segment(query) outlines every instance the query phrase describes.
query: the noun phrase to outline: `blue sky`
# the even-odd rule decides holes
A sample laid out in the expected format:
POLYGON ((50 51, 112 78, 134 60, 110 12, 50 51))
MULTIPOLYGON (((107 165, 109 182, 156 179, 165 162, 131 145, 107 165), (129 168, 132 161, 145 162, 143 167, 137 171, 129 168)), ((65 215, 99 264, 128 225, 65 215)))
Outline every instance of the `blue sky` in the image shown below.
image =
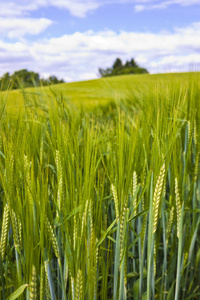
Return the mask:
POLYGON ((147 68, 151 73, 176 72, 200 70, 200 0, 70 0, 0 0, 0 77, 6 72, 12 73, 23 68, 37 72, 43 77, 54 75, 67 81, 74 81, 98 78, 98 67, 106 68, 111 66, 116 58, 120 57, 123 62, 132 58, 140 65, 147 68))

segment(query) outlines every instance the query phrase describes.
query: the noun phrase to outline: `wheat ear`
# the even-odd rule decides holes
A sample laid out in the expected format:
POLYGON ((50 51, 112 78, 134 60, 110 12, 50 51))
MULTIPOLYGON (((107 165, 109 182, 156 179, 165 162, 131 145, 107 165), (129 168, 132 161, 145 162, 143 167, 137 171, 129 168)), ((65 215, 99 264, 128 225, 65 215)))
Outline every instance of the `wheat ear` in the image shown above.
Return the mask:
POLYGON ((169 219, 167 227, 167 243, 168 243, 172 227, 173 223, 174 213, 174 207, 173 205, 170 211, 169 218, 169 219))
POLYGON ((45 276, 44 272, 45 270, 44 269, 44 265, 42 265, 40 271, 40 300, 44 300, 44 274, 45 276))
POLYGON ((49 294, 50 294, 49 284, 48 279, 47 269, 47 265, 46 262, 44 266, 45 268, 45 292, 46 300, 50 300, 49 294))
POLYGON ((160 203, 162 190, 164 181, 165 171, 165 165, 164 163, 160 170, 160 172, 156 185, 153 198, 153 233, 155 233, 157 228, 158 219, 160 203))
MULTIPOLYGON (((133 173, 133 188, 132 192, 133 198, 137 189, 137 174, 135 170, 133 173)), ((133 212, 135 216, 137 212, 137 196, 136 196, 133 202, 133 212)))
POLYGON ((63 175, 62 164, 60 154, 58 150, 56 150, 56 165, 57 169, 58 185, 57 199, 58 203, 58 210, 60 211, 61 209, 63 193, 63 175))
POLYGON ((126 206, 124 206, 123 211, 120 222, 120 261, 122 260, 122 256, 124 248, 124 232, 125 227, 126 223, 125 225, 126 210, 127 212, 126 206))
POLYGON ((33 264, 32 269, 31 281, 30 286, 30 294, 29 296, 31 297, 28 297, 32 300, 37 300, 37 280, 36 269, 34 265, 33 264))
POLYGON ((198 152, 196 156, 195 164, 194 171, 194 182, 196 182, 198 177, 198 173, 199 161, 200 152, 198 152))
POLYGON ((178 180, 179 179, 175 178, 175 195, 176 205, 177 221, 177 236, 179 239, 179 224, 181 216, 181 206, 180 197, 178 184, 178 180))
POLYGON ((76 278, 76 282, 75 295, 75 300, 81 300, 83 297, 83 286, 82 273, 80 269, 79 268, 78 273, 76 278))
POLYGON ((56 236, 50 223, 47 217, 46 218, 46 224, 47 232, 52 243, 52 246, 55 254, 58 259, 59 257, 59 250, 57 241, 56 236))
POLYGON ((2 261, 4 257, 5 256, 6 244, 8 234, 9 224, 10 217, 9 214, 9 208, 7 203, 6 202, 4 209, 3 215, 2 228, 1 233, 0 246, 0 250, 2 261))
POLYGON ((115 187, 112 183, 111 185, 111 190, 113 195, 115 208, 116 219, 118 220, 119 218, 119 210, 118 201, 117 192, 115 187))

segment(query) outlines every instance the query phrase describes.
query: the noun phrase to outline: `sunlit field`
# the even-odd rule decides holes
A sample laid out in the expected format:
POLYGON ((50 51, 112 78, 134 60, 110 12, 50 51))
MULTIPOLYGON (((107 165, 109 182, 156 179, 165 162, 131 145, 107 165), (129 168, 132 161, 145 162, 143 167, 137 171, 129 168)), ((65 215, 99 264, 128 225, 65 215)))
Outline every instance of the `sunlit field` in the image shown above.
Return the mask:
POLYGON ((0 92, 0 287, 1 299, 56 299, 60 300, 97 299, 159 299, 163 300, 200 299, 200 161, 200 72, 178 74, 122 76, 91 81, 62 84, 50 87, 0 92))

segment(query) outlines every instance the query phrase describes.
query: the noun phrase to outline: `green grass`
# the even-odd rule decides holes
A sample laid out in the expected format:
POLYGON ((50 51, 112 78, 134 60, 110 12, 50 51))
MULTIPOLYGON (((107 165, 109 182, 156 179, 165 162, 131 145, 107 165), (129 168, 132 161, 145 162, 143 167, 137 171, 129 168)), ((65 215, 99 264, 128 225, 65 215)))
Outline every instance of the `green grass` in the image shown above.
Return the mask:
MULTIPOLYGON (((161 86, 170 88, 170 85, 178 85, 178 86, 186 84, 190 81, 194 80, 199 81, 200 77, 200 73, 196 72, 197 73, 182 73, 162 74, 148 75, 150 74, 140 75, 126 75, 87 81, 59 84, 51 87, 51 90, 47 87, 34 89, 29 87, 25 91, 29 93, 39 94, 43 97, 51 96, 56 94, 59 98, 62 95, 66 100, 76 104, 77 105, 81 105, 90 109, 97 106, 106 106, 110 102, 131 98, 133 93, 138 92, 147 93, 153 89, 160 88, 161 86)), ((23 101, 23 95, 20 96, 19 90, 16 90, 9 93, 5 92, 0 93, 6 97, 8 102, 13 106, 13 104, 18 104, 23 101)))
POLYGON ((165 299, 199 299, 200 291, 200 243, 199 234, 200 212, 200 182, 199 165, 200 143, 200 73, 186 73, 180 74, 126 76, 83 82, 58 85, 54 87, 1 93, 0 119, 0 247, 1 299, 51 299, 165 299))

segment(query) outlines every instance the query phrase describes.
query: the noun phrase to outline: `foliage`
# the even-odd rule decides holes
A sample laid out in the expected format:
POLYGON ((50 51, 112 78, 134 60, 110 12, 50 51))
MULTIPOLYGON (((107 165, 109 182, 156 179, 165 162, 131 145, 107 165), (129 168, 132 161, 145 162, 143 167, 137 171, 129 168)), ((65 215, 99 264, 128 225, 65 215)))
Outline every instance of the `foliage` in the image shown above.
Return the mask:
POLYGON ((98 106, 92 111, 85 110, 83 106, 75 106, 54 90, 46 98, 44 94, 24 92, 23 103, 16 93, 12 93, 17 105, 10 106, 6 94, 0 94, 0 124, 1 128, 0 141, 0 255, 1 300, 18 295, 23 299, 194 299, 199 299, 200 253, 199 249, 200 197, 200 167, 199 163, 200 147, 200 96, 199 80, 191 80, 176 82, 172 80, 151 82, 141 90, 134 89, 123 101, 114 100, 103 107, 98 106))
POLYGON ((129 61, 125 61, 127 62, 123 65, 123 64, 120 58, 117 58, 114 63, 112 67, 113 68, 109 68, 105 69, 99 68, 99 72, 102 77, 107 77, 120 75, 135 74, 146 74, 149 72, 144 68, 142 68, 138 66, 138 65, 133 58, 129 61))
POLYGON ((47 79, 40 79, 40 75, 39 74, 32 71, 29 71, 25 69, 21 69, 23 70, 15 71, 11 76, 8 72, 3 75, 0 79, 0 87, 1 91, 9 89, 18 89, 22 87, 24 88, 28 87, 32 87, 41 85, 46 86, 52 84, 56 84, 65 82, 62 80, 58 80, 55 76, 51 76, 47 79))

